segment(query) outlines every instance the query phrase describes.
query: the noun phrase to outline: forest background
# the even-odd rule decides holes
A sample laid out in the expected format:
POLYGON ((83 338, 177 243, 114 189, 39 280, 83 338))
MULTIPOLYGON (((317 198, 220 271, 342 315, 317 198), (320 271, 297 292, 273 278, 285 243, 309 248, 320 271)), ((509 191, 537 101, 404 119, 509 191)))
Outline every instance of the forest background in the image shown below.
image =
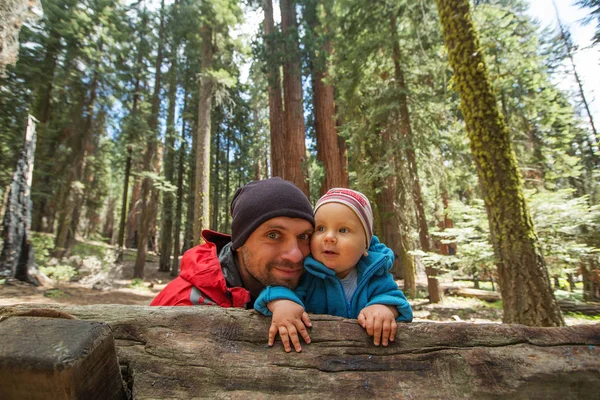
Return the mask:
MULTIPOLYGON (((327 188, 350 185, 371 197, 376 215, 376 232, 398 255, 393 272, 410 298, 427 296, 432 303, 441 301, 440 280, 465 279, 497 286, 502 265, 510 264, 499 251, 498 232, 514 233, 513 218, 497 222, 487 219, 496 212, 484 179, 494 169, 509 169, 508 164, 482 165, 473 150, 474 139, 465 110, 459 106, 464 94, 447 46, 450 36, 439 11, 465 1, 363 0, 239 1, 230 0, 192 1, 43 0, 38 20, 22 25, 19 60, 0 77, 0 193, 4 215, 13 171, 23 148, 28 113, 37 119, 37 143, 31 197, 33 206, 31 225, 37 265, 54 280, 79 280, 83 274, 81 257, 74 257, 78 243, 96 241, 115 246, 114 258, 104 255, 97 268, 111 271, 134 251, 132 278, 144 279, 147 260, 158 254, 158 270, 177 276, 179 255, 200 241, 201 228, 230 232, 229 204, 236 189, 248 181, 279 175, 296 183, 314 203, 327 188), (418 293, 418 273, 426 275, 427 293, 418 293), (255 36, 245 34, 258 14, 260 23, 255 36)), ((584 50, 574 44, 568 23, 556 29, 545 28, 528 14, 528 3, 520 0, 481 0, 470 4, 486 71, 493 88, 496 109, 503 120, 519 174, 519 192, 526 201, 522 213, 532 220, 536 231, 524 229, 542 256, 543 276, 520 275, 536 289, 551 285, 562 296, 577 300, 598 300, 600 228, 599 150, 593 103, 578 74, 577 55, 598 47, 598 1, 577 1, 593 28, 590 47, 584 50)), ((509 279, 501 285, 506 323, 551 324, 522 316, 513 321, 508 304, 527 303, 528 293, 509 289, 509 279)), ((552 296, 538 301, 551 308, 552 296)), ((520 205, 508 202, 505 209, 518 209, 520 205)))

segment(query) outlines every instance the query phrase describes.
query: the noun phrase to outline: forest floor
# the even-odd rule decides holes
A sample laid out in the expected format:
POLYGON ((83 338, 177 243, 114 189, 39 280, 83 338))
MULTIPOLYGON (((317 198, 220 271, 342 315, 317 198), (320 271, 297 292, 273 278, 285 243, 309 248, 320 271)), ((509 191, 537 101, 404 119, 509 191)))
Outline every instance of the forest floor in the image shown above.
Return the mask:
MULTIPOLYGON (((0 279, 0 306, 28 303, 46 304, 53 303, 69 305, 112 304, 147 305, 172 279, 169 272, 158 272, 158 255, 148 252, 143 280, 133 279, 133 270, 136 254, 135 250, 126 250, 123 255, 123 262, 119 264, 114 262, 115 252, 112 247, 100 242, 79 243, 73 256, 61 263, 48 257, 48 253, 38 241, 36 259, 40 258, 47 266, 40 269, 52 278, 44 285, 38 287, 12 279, 0 279)), ((502 301, 488 302, 474 298, 457 297, 445 295, 441 303, 433 304, 426 298, 426 279, 423 275, 418 281, 420 298, 410 300, 414 313, 415 321, 446 322, 502 323, 502 301)), ((589 324, 600 323, 600 316, 587 316, 579 314, 564 313, 566 325, 589 324)), ((441 280, 441 287, 472 286, 469 282, 453 282, 441 280)), ((403 281, 398 281, 401 288, 403 281)))

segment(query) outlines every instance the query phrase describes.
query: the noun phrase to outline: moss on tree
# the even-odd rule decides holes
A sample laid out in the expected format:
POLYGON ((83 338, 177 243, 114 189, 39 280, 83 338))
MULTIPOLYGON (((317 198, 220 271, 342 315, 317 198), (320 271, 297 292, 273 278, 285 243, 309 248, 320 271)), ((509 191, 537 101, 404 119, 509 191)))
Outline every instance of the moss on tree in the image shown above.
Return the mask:
POLYGON ((505 122, 497 107, 496 98, 491 85, 475 27, 472 21, 468 0, 437 0, 438 8, 450 64, 454 71, 454 78, 461 101, 461 107, 469 137, 471 150, 476 164, 490 225, 491 239, 496 257, 504 308, 504 323, 520 323, 533 326, 560 326, 564 323, 551 289, 549 277, 545 262, 539 248, 531 217, 522 191, 523 183, 505 122))

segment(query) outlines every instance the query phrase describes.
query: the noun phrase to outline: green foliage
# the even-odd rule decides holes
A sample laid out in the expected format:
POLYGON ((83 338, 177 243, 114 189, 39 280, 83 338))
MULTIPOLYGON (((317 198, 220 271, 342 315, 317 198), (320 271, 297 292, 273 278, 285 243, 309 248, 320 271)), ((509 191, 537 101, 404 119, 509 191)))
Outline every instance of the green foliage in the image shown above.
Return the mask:
POLYGON ((88 258, 95 257, 100 260, 104 259, 109 248, 104 245, 90 243, 88 242, 78 242, 73 248, 71 253, 73 256, 77 256, 83 259, 88 258))
POLYGON ((34 250, 34 255, 36 264, 40 267, 43 267, 47 265, 51 257, 51 251, 54 247, 54 238, 52 235, 35 232, 32 232, 30 238, 32 246, 34 250))
POLYGON ((547 51, 552 38, 540 35, 538 31, 539 27, 526 13, 526 4, 520 0, 506 0, 497 2, 485 2, 476 7, 474 14, 475 23, 479 29, 482 48, 502 113, 511 133, 511 140, 519 161, 520 168, 527 186, 532 187, 543 185, 549 190, 568 187, 573 179, 581 177, 584 166, 584 159, 573 150, 573 143, 578 143, 583 135, 581 123, 574 110, 567 100, 567 95, 551 83, 552 61, 547 51))
POLYGON ((583 8, 587 8, 590 9, 590 14, 587 20, 588 23, 592 22, 595 18, 596 22, 596 32, 593 39, 595 44, 600 43, 600 0, 579 0, 575 3, 579 5, 583 8))
POLYGON ((56 265, 50 265, 43 267, 39 267, 40 271, 49 277, 58 282, 67 282, 73 279, 78 273, 76 269, 72 266, 67 264, 58 264, 56 265))
POLYGON ((569 317, 590 321, 600 321, 600 315, 594 315, 592 316, 574 312, 567 312, 565 315, 569 317))
POLYGON ((558 300, 562 300, 579 302, 583 302, 584 300, 583 295, 583 291, 581 290, 577 290, 572 292, 564 290, 555 290, 554 293, 556 299, 558 300))
POLYGON ((134 278, 128 286, 131 288, 136 289, 148 289, 144 284, 144 280, 140 278, 134 278))
POLYGON ((63 290, 56 288, 55 288, 47 290, 44 294, 44 296, 53 299, 57 299, 66 297, 67 295, 63 290))
POLYGON ((77 274, 77 270, 71 265, 63 263, 59 263, 58 260, 54 259, 49 255, 54 246, 54 238, 50 235, 37 233, 33 232, 31 236, 31 242, 34 249, 34 253, 37 265, 40 271, 54 280, 60 282, 67 282, 74 278, 77 274))
MULTIPOLYGON (((564 277, 568 273, 578 274, 579 265, 582 259, 588 256, 598 256, 599 252, 594 244, 599 242, 600 222, 600 207, 589 205, 588 196, 573 197, 574 190, 566 189, 555 192, 543 191, 528 191, 527 196, 539 241, 551 275, 564 277)), ((495 260, 493 250, 489 242, 489 229, 483 201, 475 200, 470 204, 454 201, 450 202, 448 213, 454 224, 454 228, 432 232, 432 236, 444 243, 457 243, 457 253, 455 257, 440 258, 445 256, 423 253, 425 263, 433 266, 446 265, 446 269, 455 270, 455 275, 466 276, 480 276, 489 277, 494 269, 495 260)))
POLYGON ((149 178, 152 183, 153 187, 157 190, 163 193, 172 193, 176 192, 177 188, 176 186, 169 182, 161 175, 151 171, 142 171, 133 175, 137 176, 141 179, 149 178))
POLYGON ((548 267, 552 275, 562 276, 566 273, 577 273, 581 259, 589 255, 598 255, 599 250, 590 243, 598 243, 600 229, 600 206, 589 206, 589 196, 573 197, 574 190, 566 189, 555 192, 530 192, 529 199, 536 229, 542 249, 547 261, 548 267))

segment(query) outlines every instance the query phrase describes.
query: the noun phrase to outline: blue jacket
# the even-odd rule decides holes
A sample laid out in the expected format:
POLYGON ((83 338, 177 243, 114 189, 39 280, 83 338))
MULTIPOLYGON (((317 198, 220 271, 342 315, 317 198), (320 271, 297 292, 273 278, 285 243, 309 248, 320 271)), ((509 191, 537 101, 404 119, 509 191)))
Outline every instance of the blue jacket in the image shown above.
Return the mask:
POLYGON ((264 315, 269 316, 273 314, 266 307, 269 302, 281 299, 291 300, 303 306, 307 312, 319 314, 326 314, 350 318, 357 318, 362 309, 373 304, 391 305, 397 307, 399 314, 397 321, 410 322, 413 317, 411 306, 389 272, 392 267, 394 256, 392 251, 374 235, 368 250, 368 256, 362 256, 356 265, 357 271, 357 287, 349 303, 346 300, 342 284, 333 271, 310 256, 306 258, 304 264, 306 272, 302 277, 295 291, 281 286, 270 286, 264 289, 255 302, 255 309, 264 315))

